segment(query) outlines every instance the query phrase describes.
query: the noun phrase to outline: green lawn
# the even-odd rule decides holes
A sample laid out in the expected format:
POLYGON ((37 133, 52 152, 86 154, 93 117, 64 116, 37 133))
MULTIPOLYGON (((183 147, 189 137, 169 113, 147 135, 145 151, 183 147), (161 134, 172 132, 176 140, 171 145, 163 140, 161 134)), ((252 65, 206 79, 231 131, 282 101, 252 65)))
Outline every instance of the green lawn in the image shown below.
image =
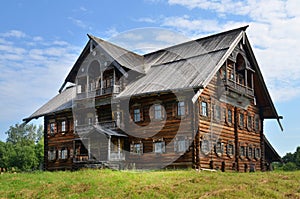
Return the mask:
POLYGON ((0 198, 300 198, 300 171, 296 172, 274 172, 238 173, 227 173, 203 171, 199 172, 192 170, 164 171, 146 171, 142 172, 136 171, 87 170, 72 172, 53 172, 21 173, 13 174, 7 173, 0 175, 0 198))

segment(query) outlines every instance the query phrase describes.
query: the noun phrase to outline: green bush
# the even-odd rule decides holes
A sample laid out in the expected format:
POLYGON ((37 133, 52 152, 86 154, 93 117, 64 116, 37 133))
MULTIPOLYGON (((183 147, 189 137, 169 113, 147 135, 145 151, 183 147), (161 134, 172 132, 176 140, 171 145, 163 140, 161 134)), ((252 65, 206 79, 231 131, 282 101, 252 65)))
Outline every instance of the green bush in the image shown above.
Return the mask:
POLYGON ((297 165, 296 164, 292 162, 289 162, 283 165, 283 170, 286 171, 296 171, 297 169, 297 165))

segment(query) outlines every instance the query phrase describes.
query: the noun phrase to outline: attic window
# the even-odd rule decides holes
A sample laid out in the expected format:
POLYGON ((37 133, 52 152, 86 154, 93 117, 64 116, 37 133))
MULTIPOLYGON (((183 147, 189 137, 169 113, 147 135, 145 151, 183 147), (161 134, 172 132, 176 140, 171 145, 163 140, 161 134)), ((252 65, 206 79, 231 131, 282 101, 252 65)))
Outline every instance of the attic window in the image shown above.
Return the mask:
POLYGON ((162 119, 162 106, 159 104, 155 104, 154 107, 154 119, 162 119))
POLYGON ((180 101, 179 103, 178 101, 178 107, 177 107, 178 109, 177 114, 178 112, 178 116, 184 116, 185 114, 185 105, 184 101, 180 101))

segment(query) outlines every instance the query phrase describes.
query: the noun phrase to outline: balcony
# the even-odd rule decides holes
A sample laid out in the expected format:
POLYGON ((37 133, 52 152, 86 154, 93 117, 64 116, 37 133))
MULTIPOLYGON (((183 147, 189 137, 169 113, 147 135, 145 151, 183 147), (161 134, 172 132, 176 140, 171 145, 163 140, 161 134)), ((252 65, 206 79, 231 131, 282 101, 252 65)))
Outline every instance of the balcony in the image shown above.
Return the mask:
POLYGON ((112 94, 116 94, 120 93, 121 89, 120 90, 120 85, 112 85, 114 86, 103 88, 98 88, 91 90, 87 92, 83 91, 82 93, 81 90, 82 89, 77 89, 77 94, 76 99, 78 100, 87 98, 91 98, 99 96, 107 95, 112 94))
POLYGON ((252 97, 254 97, 254 90, 251 88, 244 85, 238 83, 232 80, 228 79, 227 84, 228 87, 233 90, 237 92, 238 93, 239 93, 252 97))

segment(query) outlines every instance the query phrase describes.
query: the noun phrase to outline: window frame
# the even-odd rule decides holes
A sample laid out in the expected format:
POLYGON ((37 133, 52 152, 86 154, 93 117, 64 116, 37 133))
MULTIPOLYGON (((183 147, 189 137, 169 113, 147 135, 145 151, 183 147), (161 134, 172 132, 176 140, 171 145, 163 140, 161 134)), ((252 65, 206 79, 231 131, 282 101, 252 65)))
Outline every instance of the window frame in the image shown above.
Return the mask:
POLYGON ((234 157, 235 153, 235 146, 233 142, 234 141, 229 141, 227 144, 227 149, 226 147, 227 152, 226 150, 227 155, 231 158, 234 157), (233 149, 230 149, 231 148, 233 149))
POLYGON ((253 116, 249 114, 247 116, 247 127, 248 131, 252 131, 253 127, 253 116), (250 118, 250 122, 249 120, 250 118))
POLYGON ((239 115, 239 125, 240 129, 244 129, 245 125, 245 117, 244 112, 240 112, 239 115))
POLYGON ((133 109, 133 121, 136 122, 141 122, 141 109, 137 107, 136 107, 134 108, 133 109), (136 112, 137 110, 138 112, 139 113, 136 112))
POLYGON ((189 147, 190 143, 188 138, 186 137, 185 137, 179 136, 181 137, 176 137, 175 141, 174 142, 174 152, 177 153, 184 153, 188 151, 189 151, 189 147))
POLYGON ((221 157, 223 155, 224 151, 224 145, 221 140, 218 140, 216 143, 214 149, 215 147, 215 152, 217 155, 217 156, 221 157))
POLYGON ((51 122, 49 125, 51 126, 49 126, 50 130, 49 128, 50 132, 48 133, 53 136, 54 134, 55 136, 56 131, 55 133, 55 129, 56 123, 55 122, 51 122))
POLYGON ((200 145, 201 151, 206 157, 211 151, 210 142, 210 141, 206 139, 205 139, 201 141, 201 147, 200 145))
POLYGON ((130 153, 133 155, 142 155, 143 153, 143 145, 142 141, 138 141, 140 142, 132 142, 130 146, 130 153))
POLYGON ((55 161, 57 158, 57 151, 55 147, 49 147, 48 152, 48 158, 47 156, 48 161, 55 161))
POLYGON ((163 112, 162 114, 163 108, 161 104, 154 104, 153 110, 154 112, 154 116, 153 116, 155 120, 162 120, 163 118, 163 112), (159 109, 156 108, 160 107, 159 108, 159 109))
POLYGON ((232 109, 228 108, 227 107, 226 116, 226 122, 228 125, 232 125, 233 123, 233 118, 232 120, 233 114, 233 113, 232 109), (229 111, 231 113, 229 116, 229 111))
POLYGON ((61 132, 64 133, 67 131, 66 125, 67 126, 66 122, 67 124, 66 120, 62 120, 64 121, 61 121, 61 132))
POLYGON ((204 101, 201 101, 201 116, 206 117, 208 117, 208 102, 204 101))
POLYGON ((166 152, 166 150, 165 141, 161 140, 157 141, 156 140, 153 144, 153 152, 156 154, 162 154, 166 152))
POLYGON ((177 104, 177 115, 178 117, 182 117, 186 115, 186 106, 185 101, 178 101, 177 104))

